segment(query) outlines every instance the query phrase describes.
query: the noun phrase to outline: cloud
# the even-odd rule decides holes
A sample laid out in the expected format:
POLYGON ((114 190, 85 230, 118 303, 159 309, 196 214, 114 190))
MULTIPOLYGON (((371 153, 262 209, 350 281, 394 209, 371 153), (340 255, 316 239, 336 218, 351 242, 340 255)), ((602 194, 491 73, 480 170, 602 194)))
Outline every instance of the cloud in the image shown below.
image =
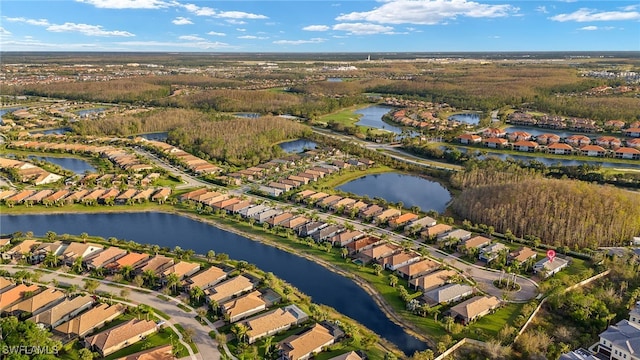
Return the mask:
POLYGON ((207 35, 216 36, 226 36, 226 34, 224 33, 211 31, 207 33, 207 35))
POLYGON ((0 39, 4 39, 3 40, 11 37, 12 33, 4 28, 0 26, 0 39))
POLYGON ((338 21, 365 21, 383 24, 410 24, 433 25, 443 23, 458 16, 463 16, 477 18, 487 18, 504 17, 516 12, 520 9, 507 4, 482 4, 477 2, 465 0, 428 0, 424 1, 406 0, 391 0, 376 8, 370 11, 360 12, 354 12, 340 15, 335 19, 338 21))
POLYGON ((572 21, 579 22, 602 21, 613 21, 636 20, 640 20, 640 12, 636 11, 614 11, 600 12, 592 9, 582 8, 572 13, 555 15, 549 19, 560 22, 572 21))
POLYGON ((98 8, 115 9, 154 9, 165 8, 173 5, 174 4, 159 0, 76 0, 76 1, 92 5, 98 8))
POLYGON ((181 35, 183 36, 179 36, 180 41, 181 40, 190 41, 205 41, 205 39, 195 35, 181 35))
POLYGON ((310 25, 303 28, 302 29, 302 30, 309 31, 326 31, 330 29, 330 27, 325 25, 310 25))
POLYGON ((241 32, 246 32, 246 29, 244 28, 236 28, 236 31, 241 32))
POLYGON ((194 4, 180 4, 176 2, 174 4, 181 6, 188 11, 198 16, 208 16, 217 18, 236 19, 268 19, 268 17, 264 15, 244 12, 240 11, 223 11, 219 12, 213 8, 207 7, 201 7, 194 4))
POLYGON ((269 39, 269 37, 265 37, 250 35, 242 35, 244 36, 239 36, 238 39, 255 39, 262 40, 269 39))
POLYGON ((242 25, 246 24, 246 22, 241 20, 231 19, 227 19, 226 22, 230 24, 237 25, 242 25))
POLYGON ((541 13, 545 13, 545 14, 549 12, 546 8, 546 6, 540 6, 536 8, 536 11, 541 13))
POLYGON ((67 42, 59 44, 48 42, 42 42, 37 40, 29 39, 19 40, 3 41, 3 47, 8 51, 35 51, 45 49, 58 49, 67 51, 70 49, 83 49, 94 50, 98 49, 99 44, 93 43, 69 43, 67 42))
POLYGON ((305 44, 322 43, 326 41, 326 39, 320 38, 311 38, 313 39, 305 40, 281 40, 273 41, 274 44, 285 45, 300 45, 305 44))
POLYGON ((358 23, 343 23, 341 24, 337 24, 332 27, 333 30, 345 31, 350 34, 357 35, 368 35, 384 33, 388 34, 393 31, 393 27, 385 26, 376 24, 358 23))
POLYGON ((186 25, 193 24, 193 23, 189 18, 181 17, 177 17, 176 19, 172 20, 172 23, 176 25, 186 25))
POLYGON ((129 41, 125 42, 119 42, 116 44, 130 48, 150 47, 153 48, 186 48, 207 49, 211 49, 232 48, 229 44, 218 42, 199 41, 195 42, 171 42, 149 41, 129 41))
POLYGON ((59 25, 54 24, 47 27, 47 30, 53 32, 78 32, 87 36, 102 36, 109 37, 113 36, 126 37, 132 37, 136 35, 126 31, 120 31, 116 30, 110 31, 104 30, 102 26, 98 25, 80 24, 67 22, 63 24, 59 25))
POLYGON ((590 25, 592 26, 586 26, 578 29, 578 30, 583 31, 588 31, 605 30, 612 30, 616 27, 609 26, 605 27, 601 27, 590 25))
POLYGON ((5 17, 4 19, 9 22, 18 22, 39 26, 49 26, 50 24, 48 20, 46 19, 27 19, 23 17, 19 17, 13 18, 5 17))

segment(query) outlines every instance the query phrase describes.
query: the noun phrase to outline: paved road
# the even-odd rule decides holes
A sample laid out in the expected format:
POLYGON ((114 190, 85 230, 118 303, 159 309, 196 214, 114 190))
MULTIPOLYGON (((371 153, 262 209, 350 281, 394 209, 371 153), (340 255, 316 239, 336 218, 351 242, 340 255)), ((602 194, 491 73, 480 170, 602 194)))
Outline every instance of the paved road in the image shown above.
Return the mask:
MULTIPOLYGON (((196 313, 193 309, 177 299, 173 298, 169 301, 161 300, 158 296, 159 292, 143 293, 133 290, 138 288, 121 284, 117 284, 118 287, 108 286, 114 282, 99 279, 100 283, 97 292, 108 292, 118 297, 123 286, 132 289, 128 298, 134 306, 138 304, 145 304, 153 308, 161 311, 170 316, 170 320, 166 322, 178 335, 182 344, 190 351, 190 360, 199 360, 220 359, 221 355, 217 347, 217 343, 207 334, 214 329, 212 322, 206 326, 202 325, 195 319, 196 313), (174 324, 179 324, 184 328, 191 328, 194 330, 193 341, 200 352, 194 355, 189 346, 183 342, 181 333, 175 328, 174 324), (178 302, 193 310, 191 312, 187 312, 176 306, 178 302)), ((55 279, 62 285, 77 285, 81 290, 84 286, 86 277, 60 272, 53 272, 42 269, 39 269, 47 272, 39 280, 43 283, 49 283, 55 279)), ((25 267, 18 267, 14 265, 0 265, 1 268, 13 273, 20 270, 25 270, 25 267)), ((37 270, 35 268, 28 270, 37 270)))

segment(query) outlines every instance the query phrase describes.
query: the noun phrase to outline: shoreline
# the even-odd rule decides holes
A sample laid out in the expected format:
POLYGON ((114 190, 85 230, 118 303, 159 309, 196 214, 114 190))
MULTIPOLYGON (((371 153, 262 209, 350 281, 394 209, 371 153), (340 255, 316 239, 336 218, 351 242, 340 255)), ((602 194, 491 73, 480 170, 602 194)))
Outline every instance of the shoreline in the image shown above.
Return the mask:
MULTIPOLYGON (((285 245, 274 242, 258 235, 247 233, 232 226, 220 223, 212 219, 206 219, 179 209, 133 209, 118 211, 100 211, 97 207, 96 211, 64 211, 60 210, 50 211, 37 211, 24 213, 8 214, 0 212, 0 216, 41 215, 115 213, 152 212, 166 213, 185 217, 195 221, 201 222, 263 244, 269 246, 285 251, 313 262, 339 275, 352 280, 358 286, 371 296, 374 301, 387 318, 403 329, 408 334, 425 343, 429 348, 435 348, 435 341, 421 334, 421 330, 408 323, 387 304, 379 293, 365 280, 357 275, 342 269, 326 261, 304 253, 298 252, 285 245)), ((397 349, 397 346, 378 334, 375 334, 384 342, 383 347, 387 348, 388 344, 397 349)))

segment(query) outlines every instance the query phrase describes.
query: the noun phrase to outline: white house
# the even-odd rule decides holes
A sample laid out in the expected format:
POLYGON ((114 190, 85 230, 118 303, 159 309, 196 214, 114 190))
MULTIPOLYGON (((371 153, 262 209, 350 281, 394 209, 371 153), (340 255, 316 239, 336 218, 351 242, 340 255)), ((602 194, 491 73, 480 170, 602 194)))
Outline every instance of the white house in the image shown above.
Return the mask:
POLYGON ((568 261, 564 259, 555 257, 551 262, 548 257, 546 257, 536 263, 533 267, 534 273, 539 273, 543 271, 543 268, 546 273, 545 278, 557 273, 563 269, 568 266, 568 261))
POLYGON ((608 359, 623 359, 636 360, 640 359, 640 303, 639 301, 631 311, 629 316, 629 320, 623 320, 614 325, 609 326, 609 328, 600 334, 600 340, 597 347, 598 355, 608 359))

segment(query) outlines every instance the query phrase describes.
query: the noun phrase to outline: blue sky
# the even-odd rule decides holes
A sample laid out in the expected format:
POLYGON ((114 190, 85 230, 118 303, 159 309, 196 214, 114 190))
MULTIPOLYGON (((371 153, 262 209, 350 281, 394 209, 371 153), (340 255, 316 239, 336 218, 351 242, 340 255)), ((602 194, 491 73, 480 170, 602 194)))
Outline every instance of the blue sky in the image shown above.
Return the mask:
POLYGON ((640 51, 640 1, 594 1, 450 0, 316 1, 278 0, 245 1, 121 0, 3 0, 0 4, 0 42, 2 51, 147 51, 204 52, 423 52, 446 51, 640 51))

